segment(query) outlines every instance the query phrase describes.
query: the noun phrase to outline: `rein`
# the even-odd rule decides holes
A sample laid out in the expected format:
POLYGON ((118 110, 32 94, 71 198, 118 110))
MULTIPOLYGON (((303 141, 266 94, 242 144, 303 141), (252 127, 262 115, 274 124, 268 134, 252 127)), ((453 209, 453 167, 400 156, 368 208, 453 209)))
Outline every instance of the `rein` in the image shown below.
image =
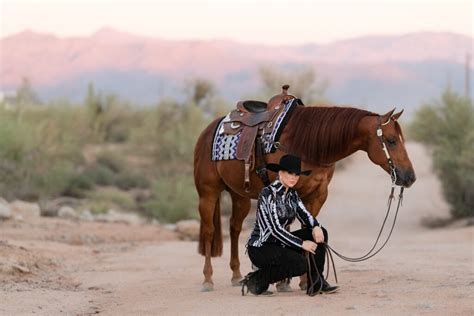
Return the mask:
MULTIPOLYGON (((375 242, 371 249, 365 254, 359 257, 348 257, 343 255, 335 250, 328 244, 324 243, 328 250, 333 253, 340 258, 346 261, 353 262, 359 262, 367 260, 379 253, 384 247, 388 242, 391 236, 396 223, 397 218, 399 209, 402 204, 403 196, 403 192, 404 188, 402 186, 400 189, 398 204, 390 231, 385 241, 380 247, 380 248, 374 251, 380 239, 380 237, 383 231, 388 217, 390 213, 391 205, 394 198, 393 196, 393 186, 392 188, 392 192, 389 198, 388 203, 388 207, 387 212, 375 242)), ((334 262, 332 262, 332 263, 334 267, 334 262)))
MULTIPOLYGON (((332 248, 329 244, 325 242, 324 245, 327 251, 326 253, 327 257, 331 259, 336 282, 337 282, 337 278, 336 271, 332 254, 334 253, 335 255, 344 260, 350 262, 361 262, 370 259, 381 251, 389 241, 395 226, 400 206, 402 205, 403 197, 404 187, 400 187, 398 198, 398 202, 392 225, 389 233, 383 244, 376 250, 376 248, 386 224, 388 217, 390 213, 393 200, 395 199, 394 194, 397 178, 395 167, 391 158, 383 137, 383 132, 381 127, 389 123, 390 119, 386 123, 381 123, 381 119, 379 115, 378 120, 377 136, 379 139, 389 165, 392 184, 390 193, 387 204, 387 211, 381 227, 375 242, 371 249, 365 254, 359 257, 349 257, 342 254, 332 248)), ((327 278, 329 275, 329 260, 328 263, 328 267, 327 278)))
MULTIPOLYGON (((381 127, 389 123, 390 119, 386 123, 381 123, 381 119, 379 115, 378 120, 377 136, 381 143, 382 149, 388 161, 392 183, 390 195, 389 194, 387 205, 387 211, 381 227, 375 242, 371 249, 365 254, 359 257, 349 257, 342 254, 332 248, 329 244, 325 242, 324 245, 327 249, 326 254, 328 260, 330 258, 332 264, 336 282, 338 282, 333 257, 333 253, 340 258, 349 262, 361 262, 370 259, 381 251, 389 241, 395 226, 400 206, 402 205, 404 188, 401 185, 398 197, 398 202, 392 225, 389 233, 383 244, 376 250, 376 249, 390 213, 393 200, 395 199, 394 194, 397 179, 396 170, 384 140, 383 133, 381 127)), ((328 263, 328 269, 326 279, 329 275, 329 260, 328 263)))
MULTIPOLYGON (((393 161, 387 148, 383 134, 382 127, 386 125, 390 122, 391 118, 390 118, 384 123, 380 122, 382 117, 378 116, 378 125, 376 133, 381 145, 383 151, 386 157, 390 170, 391 182, 392 182, 390 194, 387 203, 387 211, 376 240, 371 249, 363 255, 359 257, 348 257, 335 250, 326 242, 322 245, 327 248, 326 257, 331 261, 336 282, 337 282, 337 276, 333 258, 333 254, 346 261, 351 262, 361 262, 370 259, 381 251, 389 241, 395 226, 400 206, 402 205, 404 188, 401 185, 398 197, 398 202, 393 221, 388 236, 381 246, 376 250, 377 245, 384 229, 391 210, 392 203, 396 196, 394 196, 397 178, 396 170, 393 161)), ((310 277, 310 292, 314 292, 314 286, 320 281, 322 276, 319 275, 319 271, 318 271, 317 280, 312 280, 311 273, 307 273, 310 277)), ((288 152, 287 148, 279 142, 274 141, 273 145, 275 149, 279 149, 285 152, 288 152)), ((310 265, 311 267, 310 260, 314 257, 307 253, 307 257, 309 272, 311 272, 310 265)), ((328 269, 326 279, 329 277, 329 260, 327 260, 328 264, 328 269)))
POLYGON ((403 198, 404 187, 400 187, 399 198, 397 207, 390 232, 382 246, 378 249, 373 252, 377 245, 379 241, 381 235, 384 229, 386 222, 391 210, 392 201, 395 199, 394 194, 397 179, 396 172, 393 162, 384 140, 382 128, 381 127, 388 124, 390 121, 390 117, 387 122, 381 124, 381 118, 379 115, 378 120, 377 137, 379 138, 383 151, 387 159, 389 165, 392 182, 391 191, 388 199, 387 206, 387 211, 381 227, 375 242, 371 249, 367 253, 362 256, 358 257, 348 257, 343 255, 336 251, 326 243, 325 244, 328 250, 334 252, 335 255, 346 261, 353 262, 359 262, 364 261, 374 256, 381 251, 388 242, 390 238, 394 228, 397 218, 399 209, 402 204, 403 198))

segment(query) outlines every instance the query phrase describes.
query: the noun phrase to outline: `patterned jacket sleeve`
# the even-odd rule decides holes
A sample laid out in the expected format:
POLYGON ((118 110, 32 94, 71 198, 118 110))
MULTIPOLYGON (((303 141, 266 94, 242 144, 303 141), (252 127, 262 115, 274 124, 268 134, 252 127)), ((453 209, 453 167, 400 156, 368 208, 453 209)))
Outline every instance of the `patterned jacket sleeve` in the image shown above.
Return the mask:
POLYGON ((281 226, 278 216, 275 199, 273 193, 270 189, 264 189, 259 197, 257 208, 270 231, 273 236, 284 244, 291 247, 295 247, 301 249, 302 247, 303 240, 287 231, 284 227, 281 226))
POLYGON ((316 226, 321 226, 320 224, 314 216, 307 210, 297 193, 296 192, 296 197, 297 205, 296 214, 299 221, 307 227, 312 228, 316 226))

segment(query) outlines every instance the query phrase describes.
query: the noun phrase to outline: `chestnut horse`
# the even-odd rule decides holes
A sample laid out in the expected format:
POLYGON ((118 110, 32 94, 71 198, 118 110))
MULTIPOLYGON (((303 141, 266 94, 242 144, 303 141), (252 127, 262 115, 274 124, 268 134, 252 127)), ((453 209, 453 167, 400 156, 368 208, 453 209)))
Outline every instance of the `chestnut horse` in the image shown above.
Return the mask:
MULTIPOLYGON (((394 110, 382 115, 350 107, 310 107, 296 106, 280 136, 280 146, 276 152, 264 156, 266 163, 277 163, 283 154, 291 153, 302 157, 302 170, 313 170, 310 176, 301 178, 295 187, 306 207, 314 216, 318 215, 328 195, 328 187, 335 169, 335 162, 359 150, 365 151, 371 161, 396 178, 396 184, 408 187, 415 182, 415 173, 406 151, 402 131, 397 121, 403 111, 394 114, 394 110), (380 127, 383 133, 382 138, 376 134, 380 127), (383 149, 383 143, 388 150, 387 156, 383 149), (391 159, 389 164, 388 154, 391 159)), ((238 253, 238 241, 243 221, 248 214, 251 206, 250 199, 257 199, 263 187, 263 183, 255 172, 251 172, 250 181, 250 192, 244 190, 244 162, 239 160, 211 161, 211 154, 214 131, 220 120, 216 118, 201 134, 197 141, 194 152, 194 179, 199 198, 199 209, 201 220, 200 228, 199 253, 205 256, 203 291, 213 290, 211 257, 221 256, 223 245, 221 226, 220 201, 221 192, 225 190, 229 192, 232 200, 232 214, 230 220, 231 253, 230 266, 232 270, 231 284, 236 285, 242 278, 238 253)), ((269 173, 270 181, 274 180, 277 174, 269 173)))

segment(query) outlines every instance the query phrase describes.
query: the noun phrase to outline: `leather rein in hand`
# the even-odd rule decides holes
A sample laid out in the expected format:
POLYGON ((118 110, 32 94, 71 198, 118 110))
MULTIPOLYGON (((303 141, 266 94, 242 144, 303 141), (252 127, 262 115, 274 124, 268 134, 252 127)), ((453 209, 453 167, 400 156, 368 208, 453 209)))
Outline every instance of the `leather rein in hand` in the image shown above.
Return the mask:
MULTIPOLYGON (((384 140, 383 132, 381 127, 389 123, 390 119, 386 123, 381 123, 381 119, 379 115, 378 120, 377 136, 380 140, 383 152, 384 152, 388 162, 392 182, 391 191, 387 203, 387 211, 381 227, 375 242, 371 249, 363 255, 358 257, 348 257, 335 250, 326 242, 323 243, 327 250, 326 255, 328 260, 329 258, 332 264, 336 282, 337 282, 337 276, 333 258, 333 253, 340 258, 349 262, 361 262, 370 259, 381 251, 389 241, 395 226, 400 206, 402 205, 403 197, 404 187, 400 185, 400 189, 398 197, 398 202, 393 221, 389 234, 383 244, 376 250, 377 245, 384 229, 391 210, 392 203, 395 198, 394 193, 397 179, 396 170, 384 140)), ((321 277, 318 271, 318 280, 313 280, 310 276, 310 281, 311 287, 314 287, 321 278, 321 277)), ((310 266, 311 254, 307 253, 308 266, 310 266)), ((328 278, 330 269, 329 268, 329 260, 328 263, 328 269, 326 279, 328 278)))

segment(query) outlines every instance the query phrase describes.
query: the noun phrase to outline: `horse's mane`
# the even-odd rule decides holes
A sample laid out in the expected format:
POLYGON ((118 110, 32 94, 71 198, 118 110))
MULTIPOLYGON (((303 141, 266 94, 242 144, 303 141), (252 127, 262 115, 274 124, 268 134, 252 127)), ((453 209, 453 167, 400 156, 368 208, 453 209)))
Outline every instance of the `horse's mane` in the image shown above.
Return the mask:
POLYGON ((288 151, 299 156, 305 161, 315 164, 333 162, 336 156, 348 147, 355 134, 358 124, 363 117, 379 115, 369 111, 347 107, 302 107, 298 106, 294 110, 289 121, 288 128, 291 141, 288 147, 288 151))

